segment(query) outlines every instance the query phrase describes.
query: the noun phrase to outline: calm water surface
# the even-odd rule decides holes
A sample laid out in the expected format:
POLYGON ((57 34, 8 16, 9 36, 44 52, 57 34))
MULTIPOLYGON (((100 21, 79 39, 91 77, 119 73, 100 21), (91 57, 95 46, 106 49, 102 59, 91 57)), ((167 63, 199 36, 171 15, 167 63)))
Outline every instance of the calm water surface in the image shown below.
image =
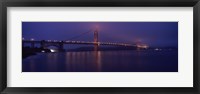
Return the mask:
POLYGON ((49 53, 38 53, 37 55, 26 57, 28 58, 23 59, 22 66, 22 71, 25 72, 178 72, 178 51, 170 50, 172 51, 132 51, 128 50, 130 51, 96 51, 76 52, 69 52, 49 53))

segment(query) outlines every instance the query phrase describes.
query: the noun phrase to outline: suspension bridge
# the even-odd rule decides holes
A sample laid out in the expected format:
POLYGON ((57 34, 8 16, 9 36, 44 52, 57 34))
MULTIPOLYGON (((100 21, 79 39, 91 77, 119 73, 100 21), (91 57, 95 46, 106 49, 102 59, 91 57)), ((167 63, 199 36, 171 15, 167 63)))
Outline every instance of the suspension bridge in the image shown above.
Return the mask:
POLYGON ((64 45, 66 44, 83 45, 94 45, 94 51, 97 51, 100 45, 105 45, 116 46, 129 47, 142 48, 144 49, 145 47, 145 49, 149 47, 148 46, 143 44, 139 44, 133 43, 135 44, 126 43, 122 43, 106 42, 100 42, 99 40, 99 36, 98 34, 99 30, 97 28, 93 31, 92 32, 93 32, 94 36, 94 40, 92 41, 75 41, 71 39, 73 39, 81 37, 81 36, 91 32, 92 31, 89 31, 83 33, 77 36, 75 36, 69 39, 64 41, 62 40, 63 41, 53 40, 41 40, 41 41, 33 39, 33 38, 29 40, 27 40, 23 38, 22 41, 22 46, 24 47, 25 44, 31 44, 31 48, 34 48, 36 44, 40 44, 40 47, 44 49, 46 49, 50 46, 54 46, 58 48, 59 50, 63 50, 64 49, 64 45))

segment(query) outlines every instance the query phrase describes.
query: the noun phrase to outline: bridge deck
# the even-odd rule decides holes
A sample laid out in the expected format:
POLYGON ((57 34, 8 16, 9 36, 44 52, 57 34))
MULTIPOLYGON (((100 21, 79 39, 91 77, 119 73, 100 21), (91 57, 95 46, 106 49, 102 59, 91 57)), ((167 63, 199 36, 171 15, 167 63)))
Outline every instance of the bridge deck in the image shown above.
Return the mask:
POLYGON ((134 44, 120 43, 106 42, 94 42, 80 41, 37 41, 23 40, 24 43, 40 43, 45 42, 43 43, 57 44, 61 43, 62 44, 77 44, 92 45, 96 45, 94 44, 99 45, 104 45, 119 46, 132 46, 136 47, 138 45, 134 44))

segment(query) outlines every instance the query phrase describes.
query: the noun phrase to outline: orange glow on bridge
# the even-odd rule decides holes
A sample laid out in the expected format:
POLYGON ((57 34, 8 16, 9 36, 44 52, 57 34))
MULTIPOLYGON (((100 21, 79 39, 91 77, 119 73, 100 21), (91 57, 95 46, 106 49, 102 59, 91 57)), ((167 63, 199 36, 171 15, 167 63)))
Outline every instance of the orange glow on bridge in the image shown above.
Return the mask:
POLYGON ((141 44, 143 45, 137 45, 138 48, 142 48, 146 49, 150 47, 149 46, 145 44, 141 44))

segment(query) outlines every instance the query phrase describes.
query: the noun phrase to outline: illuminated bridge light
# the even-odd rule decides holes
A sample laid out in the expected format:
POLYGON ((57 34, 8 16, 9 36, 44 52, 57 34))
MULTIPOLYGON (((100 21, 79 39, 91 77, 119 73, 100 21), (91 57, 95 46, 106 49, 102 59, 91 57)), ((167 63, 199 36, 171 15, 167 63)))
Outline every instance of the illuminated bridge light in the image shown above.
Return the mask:
POLYGON ((144 48, 148 48, 147 44, 146 46, 145 44, 144 48))
POLYGON ((153 49, 157 51, 160 49, 156 48, 157 49, 153 49))
POLYGON ((138 48, 143 48, 147 49, 149 47, 146 45, 137 45, 138 48))
POLYGON ((31 41, 34 41, 34 38, 31 38, 31 41))
MULTIPOLYGON (((70 43, 73 44, 88 44, 93 45, 91 44, 100 45, 108 45, 123 46, 128 46, 131 47, 129 46, 133 47, 144 48, 148 48, 148 46, 144 44, 133 44, 125 43, 111 42, 101 42, 97 41, 99 42, 89 41, 75 41, 67 40, 63 41, 59 40, 45 40, 43 41, 54 43, 58 43, 58 42, 70 44, 70 43)), ((39 42, 37 41, 33 41, 36 39, 32 38, 29 40, 26 41, 30 41, 39 42)), ((24 40, 26 39, 22 38, 24 42, 24 40)))

